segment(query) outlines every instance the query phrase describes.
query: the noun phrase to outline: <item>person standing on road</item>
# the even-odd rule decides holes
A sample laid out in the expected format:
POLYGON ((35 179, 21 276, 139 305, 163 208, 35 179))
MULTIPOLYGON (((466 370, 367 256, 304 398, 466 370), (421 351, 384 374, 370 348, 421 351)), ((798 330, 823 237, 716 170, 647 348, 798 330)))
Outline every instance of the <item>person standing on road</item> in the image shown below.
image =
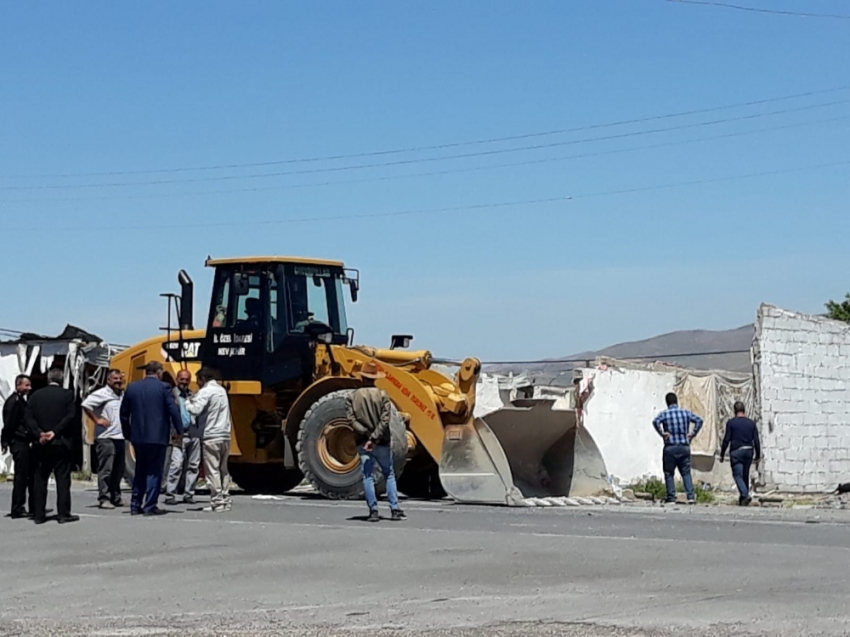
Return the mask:
POLYGON ((761 457, 761 450, 758 430, 755 422, 746 416, 746 411, 744 403, 739 401, 734 404, 735 417, 727 422, 725 434, 722 444, 720 456, 720 461, 723 463, 727 449, 730 449, 730 460, 733 476, 739 491, 739 505, 747 506, 751 503, 752 498, 749 493, 749 472, 754 459, 757 463, 761 457))
POLYGON ((199 428, 195 417, 188 413, 185 402, 194 395, 189 388, 191 377, 189 370, 180 370, 177 375, 176 381, 177 385, 173 391, 174 397, 180 409, 184 428, 184 435, 180 445, 172 447, 171 460, 168 475, 165 504, 171 505, 176 504, 180 480, 184 477, 184 492, 183 501, 188 504, 193 504, 195 491, 199 475, 201 456, 201 444, 199 428))
POLYGON ((362 386, 351 393, 347 408, 347 420, 355 432, 362 472, 365 495, 369 510, 369 522, 379 522, 378 505, 373 476, 375 462, 377 463, 386 479, 387 496, 391 510, 391 519, 396 522, 407 518, 399 506, 391 443, 390 421, 392 413, 392 405, 386 392, 375 386, 375 381, 386 376, 378 370, 376 362, 370 361, 363 365, 361 372, 362 386))
POLYGON ((120 418, 125 439, 129 439, 135 448, 136 468, 132 487, 131 515, 160 516, 165 512, 157 506, 160 490, 160 481, 163 471, 166 448, 169 442, 171 427, 181 436, 183 431, 181 415, 169 385, 162 381, 163 367, 159 361, 152 361, 145 366, 146 377, 129 385, 125 392, 120 409, 120 418))
POLYGON ((48 374, 48 386, 34 393, 27 403, 25 420, 34 440, 33 457, 37 465, 33 489, 33 519, 36 524, 46 523, 46 506, 50 474, 54 475, 56 484, 58 520, 60 524, 78 521, 80 516, 71 515, 71 480, 73 437, 73 424, 77 416, 74 392, 63 388, 64 374, 63 369, 49 369, 48 374))
POLYGON ((2 433, 0 433, 0 446, 4 454, 7 449, 11 451, 14 464, 14 476, 10 518, 16 519, 33 517, 33 486, 35 463, 32 457, 32 436, 25 422, 25 415, 27 400, 31 390, 31 381, 29 376, 22 374, 15 377, 15 392, 7 398, 3 406, 3 416, 2 433), (29 502, 29 513, 27 509, 27 495, 29 502))
POLYGON ((123 506, 121 495, 121 482, 124 476, 125 462, 125 445, 120 416, 120 410, 123 394, 123 375, 118 369, 110 369, 107 373, 106 386, 90 394, 82 403, 82 408, 95 424, 95 448, 98 464, 97 472, 98 482, 98 500, 100 509, 112 509, 123 506))
POLYGON ((228 463, 231 440, 232 423, 228 396, 225 389, 215 380, 215 372, 209 368, 203 367, 196 373, 196 380, 200 390, 196 394, 188 398, 185 403, 188 413, 196 417, 202 440, 203 457, 205 476, 210 489, 210 506, 203 510, 214 512, 223 512, 231 509, 230 478, 228 463))
POLYGON ((688 504, 695 504, 695 495, 691 473, 691 458, 690 443, 699 432, 703 424, 703 419, 689 411, 678 406, 678 398, 674 392, 666 395, 665 399, 667 409, 659 413, 653 421, 653 425, 664 441, 664 447, 662 459, 667 493, 666 502, 671 503, 676 502, 676 497, 674 477, 677 468, 681 475, 687 496, 688 504), (695 424, 693 432, 689 432, 691 423, 695 424))

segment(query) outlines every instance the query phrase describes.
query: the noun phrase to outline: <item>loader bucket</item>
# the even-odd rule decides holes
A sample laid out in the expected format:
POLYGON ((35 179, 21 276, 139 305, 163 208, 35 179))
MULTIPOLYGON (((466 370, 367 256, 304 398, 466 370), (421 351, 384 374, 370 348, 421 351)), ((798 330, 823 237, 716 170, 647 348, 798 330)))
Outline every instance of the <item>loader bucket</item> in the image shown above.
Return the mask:
POLYGON ((509 505, 522 505, 525 498, 594 495, 608 486, 604 461, 589 432, 577 427, 575 411, 554 409, 554 400, 517 400, 512 404, 487 415, 486 419, 476 418, 463 425, 447 425, 440 466, 440 480, 447 493, 457 501, 509 505))

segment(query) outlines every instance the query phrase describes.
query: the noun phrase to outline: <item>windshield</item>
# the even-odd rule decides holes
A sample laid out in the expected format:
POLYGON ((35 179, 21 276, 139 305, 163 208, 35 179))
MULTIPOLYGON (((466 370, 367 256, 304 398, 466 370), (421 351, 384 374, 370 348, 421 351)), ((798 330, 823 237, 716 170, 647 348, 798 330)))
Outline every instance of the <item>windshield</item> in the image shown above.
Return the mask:
POLYGON ((342 272, 322 266, 296 265, 285 265, 284 276, 289 312, 289 333, 303 333, 305 326, 312 322, 320 322, 330 327, 337 334, 343 334, 348 330, 344 304, 342 272))

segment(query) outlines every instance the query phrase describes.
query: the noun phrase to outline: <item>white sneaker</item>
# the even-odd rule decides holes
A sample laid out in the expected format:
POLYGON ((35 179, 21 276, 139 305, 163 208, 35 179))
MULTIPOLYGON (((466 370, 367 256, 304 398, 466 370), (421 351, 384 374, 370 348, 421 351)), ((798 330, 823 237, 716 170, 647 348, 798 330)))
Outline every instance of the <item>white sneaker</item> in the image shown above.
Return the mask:
POLYGON ((209 505, 211 506, 204 507, 201 511, 208 512, 220 512, 223 510, 221 506, 217 505, 209 505))

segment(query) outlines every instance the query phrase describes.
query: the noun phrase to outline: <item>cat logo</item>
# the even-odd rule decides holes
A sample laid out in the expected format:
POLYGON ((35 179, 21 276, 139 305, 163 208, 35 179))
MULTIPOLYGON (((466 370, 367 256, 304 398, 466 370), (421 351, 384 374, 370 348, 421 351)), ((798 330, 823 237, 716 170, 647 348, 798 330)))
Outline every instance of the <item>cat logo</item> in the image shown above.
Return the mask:
MULTIPOLYGON (((184 360, 197 358, 199 353, 200 341, 183 342, 182 352, 179 355, 180 359, 184 360)), ((180 343, 172 341, 164 344, 164 349, 169 351, 170 354, 180 350, 180 343)))

